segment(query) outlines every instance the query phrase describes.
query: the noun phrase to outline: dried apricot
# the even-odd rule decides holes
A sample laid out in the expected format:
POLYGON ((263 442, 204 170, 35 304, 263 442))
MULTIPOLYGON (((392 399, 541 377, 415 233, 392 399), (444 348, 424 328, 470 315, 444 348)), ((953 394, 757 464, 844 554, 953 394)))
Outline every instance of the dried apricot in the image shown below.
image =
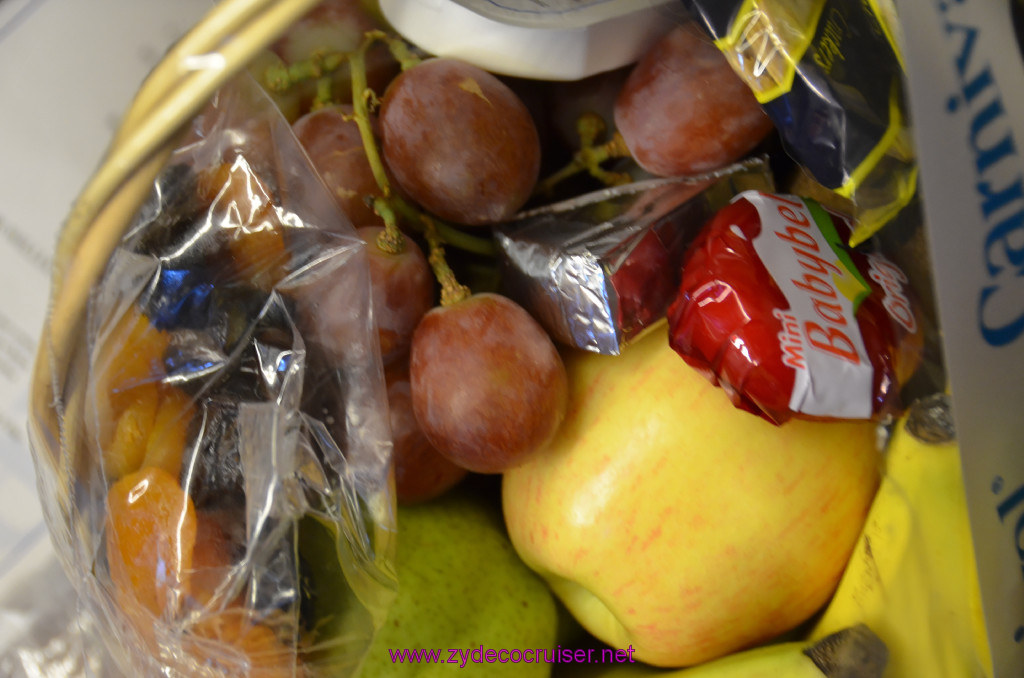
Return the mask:
POLYGON ((105 476, 113 481, 144 467, 160 467, 176 478, 179 474, 182 460, 188 440, 189 423, 194 413, 194 407, 189 396, 176 388, 156 383, 147 383, 132 388, 129 392, 133 398, 116 419, 112 440, 101 449, 105 476))
POLYGON ((230 576, 234 561, 232 556, 233 544, 221 527, 217 516, 199 511, 197 515, 197 532, 192 561, 193 569, 189 577, 189 594, 199 606, 205 606, 213 597, 217 590, 230 576))
POLYGON ((191 629, 197 640, 188 647, 190 654, 208 666, 217 668, 224 676, 234 678, 291 678, 304 675, 295 652, 280 641, 270 627, 252 621, 248 612, 242 608, 229 608, 202 620, 191 629))
POLYGON ((274 207, 275 199, 267 185, 243 159, 239 158, 232 164, 225 163, 199 174, 199 195, 210 203, 216 221, 229 230, 227 245, 233 261, 234 269, 239 275, 261 289, 269 290, 286 275, 289 257, 283 235, 283 229, 274 207))
POLYGON ((282 233, 282 228, 273 221, 265 221, 258 224, 240 226, 233 228, 228 241, 228 246, 233 259, 235 268, 242 277, 260 289, 269 290, 287 275, 287 267, 289 256, 282 233))
POLYGON ((231 163, 224 163, 202 171, 198 177, 197 188, 200 199, 210 204, 213 212, 222 216, 232 215, 231 223, 255 223, 263 220, 272 209, 274 199, 270 189, 257 175, 244 158, 238 157, 231 163))
POLYGON ((139 386, 159 382, 165 376, 164 355, 169 344, 169 334, 154 327, 143 313, 133 306, 116 320, 111 328, 100 338, 92 367, 97 419, 100 445, 105 448, 113 438, 118 418, 140 397, 136 391, 139 386))
POLYGON ((160 398, 156 384, 150 383, 141 385, 132 389, 133 399, 116 420, 112 441, 102 448, 104 471, 108 478, 117 479, 139 469, 142 465, 147 445, 158 410, 160 398))
POLYGON ((159 389, 161 398, 148 435, 145 441, 145 453, 141 466, 161 468, 175 477, 179 476, 182 459, 188 440, 188 427, 194 413, 194 407, 191 399, 185 392, 173 387, 165 386, 159 389))
POLYGON ((192 567, 193 550, 196 539, 197 525, 196 513, 191 500, 172 475, 159 468, 146 468, 125 476, 110 487, 107 500, 106 552, 111 579, 118 594, 134 600, 158 618, 172 618, 177 612, 182 594, 187 590, 187 576, 192 567))

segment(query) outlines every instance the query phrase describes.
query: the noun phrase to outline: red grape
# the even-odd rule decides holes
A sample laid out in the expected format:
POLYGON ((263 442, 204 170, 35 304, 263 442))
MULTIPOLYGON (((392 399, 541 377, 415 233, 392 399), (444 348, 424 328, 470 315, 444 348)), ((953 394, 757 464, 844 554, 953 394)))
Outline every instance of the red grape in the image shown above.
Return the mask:
POLYGON ((271 47, 287 63, 292 63, 309 58, 316 53, 337 52, 351 52, 358 47, 367 31, 379 28, 378 24, 365 10, 359 0, 324 0, 292 25, 281 39, 271 47))
MULTIPOLYGON (((351 53, 360 45, 367 31, 384 28, 382 21, 367 11, 368 4, 357 0, 325 0, 290 27, 283 37, 270 47, 288 65, 329 53, 351 53)), ((385 44, 375 44, 366 54, 367 82, 375 91, 382 91, 398 71, 398 66, 385 44)), ((351 81, 347 64, 332 72, 332 92, 334 101, 344 103, 351 102, 351 81)), ((299 83, 298 90, 302 102, 303 110, 307 110, 316 92, 316 83, 313 79, 299 83)))
POLYGON ((384 228, 369 226, 356 229, 360 236, 367 244, 373 312, 376 322, 384 364, 388 364, 408 353, 413 332, 423 316, 434 306, 435 299, 433 274, 422 251, 415 241, 406 237, 403 251, 392 255, 380 249, 375 242, 384 228))
POLYGON ((439 496, 459 483, 468 474, 467 470, 456 465, 440 454, 429 442, 419 426, 413 413, 408 361, 402 361, 389 367, 385 372, 390 419, 394 449, 394 465, 397 501, 403 504, 422 502, 439 496))
POLYGON ((637 163, 653 174, 664 176, 694 174, 722 167, 738 159, 753 149, 772 129, 771 122, 744 81, 734 72, 723 54, 691 23, 675 28, 658 41, 635 66, 619 95, 615 105, 615 123, 637 163))
POLYGON ((341 209, 356 226, 384 223, 365 202, 365 196, 380 196, 381 192, 366 157, 357 124, 351 118, 353 108, 349 105, 338 105, 319 109, 308 113, 298 119, 293 126, 294 133, 341 209))
POLYGON ((382 154, 400 188, 425 209, 444 219, 467 225, 478 225, 501 221, 515 213, 529 197, 537 180, 541 154, 538 132, 526 107, 507 85, 478 67, 453 59, 430 59, 406 70, 390 84, 383 97, 379 116, 382 154))
POLYGON ((525 310, 504 296, 481 292, 456 303, 432 309, 422 320, 413 335, 410 370, 414 413, 425 435, 438 451, 463 468, 482 473, 498 473, 515 466, 548 443, 565 416, 568 386, 565 368, 551 339, 525 310))

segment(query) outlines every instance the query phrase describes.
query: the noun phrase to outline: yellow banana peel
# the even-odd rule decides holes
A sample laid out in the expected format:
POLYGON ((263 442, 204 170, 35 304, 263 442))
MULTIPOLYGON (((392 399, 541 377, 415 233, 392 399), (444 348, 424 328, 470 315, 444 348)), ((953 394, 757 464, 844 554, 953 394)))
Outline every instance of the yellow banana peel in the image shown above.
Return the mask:
POLYGON ((620 665, 567 673, 558 675, 594 678, 644 678, 649 677, 672 678, 880 678, 887 661, 887 649, 880 639, 864 625, 855 625, 813 642, 798 641, 773 644, 735 653, 691 668, 665 671, 642 665, 620 665))
POLYGON ((960 451, 952 431, 948 397, 938 396, 917 402, 895 426, 885 456, 885 472, 856 547, 831 602, 812 625, 803 641, 783 642, 739 652, 699 666, 667 671, 639 665, 576 667, 576 671, 554 672, 558 675, 598 678, 640 678, 651 675, 666 678, 883 678, 991 678, 993 670, 981 604, 980 591, 961 468, 960 451), (838 664, 829 660, 837 637, 856 633, 863 652, 838 664), (814 646, 825 652, 823 661, 812 660, 814 646))
POLYGON ((953 437, 936 435, 936 430, 952 428, 936 425, 948 415, 948 399, 938 397, 916 404, 896 426, 886 454, 886 471, 859 541, 833 599, 811 631, 812 641, 859 622, 869 626, 887 645, 891 658, 884 678, 987 678, 993 674, 980 599, 980 591, 964 490, 959 449, 953 437))

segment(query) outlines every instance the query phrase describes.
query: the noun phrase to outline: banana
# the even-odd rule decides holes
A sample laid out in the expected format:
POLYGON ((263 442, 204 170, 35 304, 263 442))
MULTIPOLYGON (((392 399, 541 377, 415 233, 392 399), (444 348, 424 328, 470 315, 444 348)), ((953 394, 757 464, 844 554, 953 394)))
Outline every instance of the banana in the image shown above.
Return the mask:
MULTIPOLYGON (((855 625, 832 634, 816 642, 788 642, 763 646, 733 654, 690 668, 666 671, 638 665, 621 665, 594 671, 593 667, 585 674, 590 678, 643 678, 648 676, 664 678, 881 678, 887 659, 887 651, 883 642, 864 625, 855 625)), ((567 671, 564 675, 568 678, 578 674, 567 671)))
POLYGON ((855 549, 833 597, 801 641, 778 643, 737 653, 691 668, 668 671, 635 665, 607 667, 578 667, 576 671, 555 671, 555 676, 598 678, 639 678, 650 675, 665 678, 914 678, 991 678, 993 670, 981 604, 979 583, 962 475, 960 452, 953 429, 948 398, 942 395, 917 401, 894 427, 885 455, 885 472, 855 549), (870 658, 858 665, 820 659, 844 637, 863 648, 858 656, 870 658), (819 649, 818 660, 813 659, 815 646, 819 649))
POLYGON ((860 622, 874 630, 890 649, 890 664, 885 678, 925 676, 932 678, 986 678, 993 674, 981 608, 980 593, 961 470, 960 452, 953 436, 947 397, 934 397, 915 404, 895 428, 887 450, 885 474, 855 550, 833 598, 808 636, 813 640, 860 622))

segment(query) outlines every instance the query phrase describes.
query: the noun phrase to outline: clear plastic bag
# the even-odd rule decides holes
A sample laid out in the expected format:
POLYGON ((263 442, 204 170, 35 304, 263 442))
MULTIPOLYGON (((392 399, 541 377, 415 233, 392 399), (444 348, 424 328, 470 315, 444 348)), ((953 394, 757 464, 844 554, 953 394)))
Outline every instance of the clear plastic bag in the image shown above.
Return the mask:
POLYGON ((687 6, 700 20, 737 73, 745 80, 778 130, 787 152, 822 186, 851 202, 857 222, 849 244, 859 245, 897 216, 915 198, 918 167, 913 150, 903 88, 903 64, 890 13, 891 4, 881 0, 858 3, 832 2, 828 0, 733 2, 721 3, 687 0, 687 6))
POLYGON ((369 274, 363 242, 314 172, 278 110, 254 82, 243 76, 222 89, 195 120, 158 176, 147 201, 117 243, 89 296, 79 336, 65 370, 52 346, 36 372, 53 378, 36 380, 30 430, 45 513, 62 565, 123 669, 128 675, 251 676, 344 676, 356 671, 395 590, 393 566, 394 501, 390 475, 391 444, 382 366, 370 307, 369 274))

